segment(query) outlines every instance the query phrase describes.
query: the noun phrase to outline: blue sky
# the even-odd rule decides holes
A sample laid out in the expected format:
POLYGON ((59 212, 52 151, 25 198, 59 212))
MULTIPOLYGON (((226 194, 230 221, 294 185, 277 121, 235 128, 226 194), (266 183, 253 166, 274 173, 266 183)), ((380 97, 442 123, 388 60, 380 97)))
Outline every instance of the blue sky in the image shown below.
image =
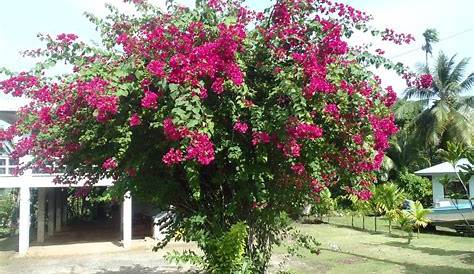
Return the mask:
MULTIPOLYGON (((394 46, 387 44, 382 45, 386 50, 386 56, 414 67, 416 63, 424 61, 424 55, 420 48, 423 42, 421 34, 428 27, 437 29, 440 33, 441 42, 434 46, 435 52, 442 50, 451 55, 457 53, 459 57, 474 57, 474 21, 472 11, 474 7, 474 1, 468 0, 403 0, 391 1, 369 0, 347 0, 343 2, 374 15, 375 19, 372 23, 381 28, 390 27, 399 31, 412 33, 417 39, 416 43, 405 46, 394 46)), ((104 3, 108 2, 127 10, 127 6, 120 0, 17 0, 13 1, 3 1, 0 11, 0 67, 4 66, 16 71, 28 69, 32 63, 31 59, 23 58, 17 53, 21 50, 41 47, 36 38, 37 33, 49 33, 55 35, 59 33, 77 33, 82 40, 89 41, 97 38, 94 28, 83 15, 83 11, 90 11, 98 15, 105 15, 104 3)), ((403 91, 404 83, 394 75, 381 71, 381 76, 385 85, 393 85, 399 94, 403 91)), ((17 107, 22 101, 12 99, 0 93, 0 109, 8 109, 17 107)), ((252 8, 260 10, 270 5, 271 0, 247 0, 252 8)), ((474 61, 473 59, 467 72, 474 72, 474 61)), ((181 0, 177 2, 189 5, 193 0, 181 0)), ((165 0, 151 0, 162 6, 165 0)))

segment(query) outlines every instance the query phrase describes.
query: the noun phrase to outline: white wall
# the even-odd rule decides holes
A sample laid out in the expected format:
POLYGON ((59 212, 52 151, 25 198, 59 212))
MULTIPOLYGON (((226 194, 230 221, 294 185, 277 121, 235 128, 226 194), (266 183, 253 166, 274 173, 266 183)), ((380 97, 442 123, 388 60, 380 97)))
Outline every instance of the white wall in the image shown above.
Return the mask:
MULTIPOLYGON (((440 182, 440 178, 444 177, 442 176, 432 176, 432 180, 433 200, 433 206, 437 208, 437 203, 441 201, 451 201, 451 199, 447 198, 444 197, 444 188, 442 184, 440 182)), ((474 198, 474 176, 472 176, 469 181, 468 189, 469 189, 471 199, 472 198, 474 198)), ((458 201, 461 203, 468 203, 468 202, 467 198, 466 200, 463 199, 458 201)))
POLYGON ((434 206, 440 201, 444 200, 444 188, 442 184, 440 182, 440 176, 432 176, 432 184, 433 200, 433 204, 434 206))

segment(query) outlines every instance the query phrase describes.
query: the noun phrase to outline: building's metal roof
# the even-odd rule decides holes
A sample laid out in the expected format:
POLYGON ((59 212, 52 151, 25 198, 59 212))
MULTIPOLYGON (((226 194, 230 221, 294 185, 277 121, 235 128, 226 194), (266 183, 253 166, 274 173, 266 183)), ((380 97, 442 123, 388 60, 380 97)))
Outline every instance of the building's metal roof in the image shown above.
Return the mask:
MULTIPOLYGON (((18 118, 16 112, 17 111, 4 110, 0 110, 0 122, 11 124, 13 124, 18 118)), ((1 127, 3 125, 0 125, 0 129, 1 127)))
POLYGON ((466 164, 471 166, 474 167, 474 165, 469 162, 468 159, 464 158, 459 160, 456 164, 456 168, 454 168, 452 164, 448 162, 446 162, 414 172, 415 174, 420 175, 433 175, 452 174, 462 171, 461 166, 466 165, 466 164))

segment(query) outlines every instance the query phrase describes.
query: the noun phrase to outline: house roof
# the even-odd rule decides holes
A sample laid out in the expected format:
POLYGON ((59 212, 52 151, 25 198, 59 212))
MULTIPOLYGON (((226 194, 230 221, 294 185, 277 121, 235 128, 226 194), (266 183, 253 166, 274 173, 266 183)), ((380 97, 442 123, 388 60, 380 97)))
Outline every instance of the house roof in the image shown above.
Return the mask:
POLYGON ((16 112, 17 111, 5 110, 0 110, 0 122, 1 122, 9 124, 13 124, 18 118, 16 112))
POLYGON ((448 162, 446 162, 414 172, 415 174, 420 175, 431 175, 450 174, 454 174, 463 170, 459 167, 466 164, 471 166, 474 167, 474 165, 469 162, 468 159, 464 158, 459 160, 456 164, 456 168, 454 168, 452 164, 448 162))

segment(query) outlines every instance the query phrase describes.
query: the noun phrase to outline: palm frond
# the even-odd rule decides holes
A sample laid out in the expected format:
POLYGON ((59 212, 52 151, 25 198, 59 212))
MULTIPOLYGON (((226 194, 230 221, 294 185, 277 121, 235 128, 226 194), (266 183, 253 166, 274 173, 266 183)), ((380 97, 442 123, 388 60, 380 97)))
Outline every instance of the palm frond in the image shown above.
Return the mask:
POLYGON ((408 87, 404 92, 404 99, 418 98, 421 99, 430 99, 436 96, 436 90, 432 89, 420 89, 416 87, 408 87))
POLYGON ((463 58, 453 69, 450 73, 448 80, 448 82, 453 83, 460 83, 462 80, 462 78, 464 75, 465 70, 468 64, 469 64, 470 58, 463 58))
POLYGON ((466 91, 470 89, 474 86, 474 72, 470 74, 469 74, 465 80, 461 82, 459 86, 460 86, 461 91, 466 91))
POLYGON ((395 119, 399 120, 404 119, 418 115, 423 109, 427 107, 429 101, 428 99, 416 100, 417 101, 401 99, 395 104, 394 109, 395 119))
POLYGON ((440 51, 437 61, 435 69, 436 74, 435 76, 436 80, 438 80, 440 85, 443 86, 447 83, 450 75, 450 71, 451 71, 454 64, 454 59, 456 55, 455 55, 449 59, 448 58, 446 54, 440 51))

